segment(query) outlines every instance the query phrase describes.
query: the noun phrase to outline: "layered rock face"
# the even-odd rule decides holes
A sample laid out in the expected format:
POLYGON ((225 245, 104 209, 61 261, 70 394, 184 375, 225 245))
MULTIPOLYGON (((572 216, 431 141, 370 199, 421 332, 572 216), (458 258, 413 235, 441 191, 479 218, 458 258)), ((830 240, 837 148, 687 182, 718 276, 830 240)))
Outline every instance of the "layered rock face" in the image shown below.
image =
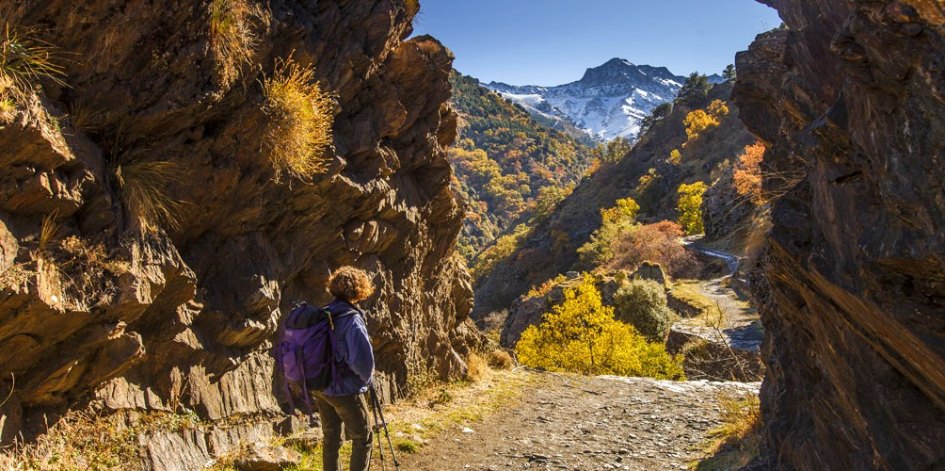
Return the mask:
POLYGON ((773 222, 765 264, 770 294, 763 296, 767 373, 762 395, 769 437, 779 465, 799 469, 940 469, 945 464, 945 333, 945 73, 945 6, 932 0, 850 2, 783 0, 767 2, 778 9, 788 28, 760 36, 747 52, 737 55, 738 78, 735 94, 744 123, 769 145, 764 167, 766 189, 777 196, 771 213, 773 222))
MULTIPOLYGON (((463 374, 465 353, 480 339, 467 319, 473 295, 463 263, 452 254, 463 216, 449 188, 450 172, 444 149, 455 137, 455 118, 447 105, 452 55, 433 38, 406 39, 414 10, 399 0, 270 2, 208 1, 182 7, 174 2, 51 1, 4 4, 3 20, 56 46, 68 87, 43 79, 43 91, 0 111, 0 353, 2 391, 14 391, 3 407, 3 440, 41 428, 39 413, 55 414, 93 399, 107 410, 195 411, 203 421, 238 423, 255 434, 283 418, 281 381, 270 352, 281 316, 297 301, 326 302, 325 282, 332 269, 347 263, 369 270, 379 290, 365 305, 385 393, 396 395, 410 373, 432 371, 444 378, 463 374), (262 141, 271 125, 260 83, 290 57, 302 67, 314 67, 316 80, 335 97, 333 144, 327 170, 311 179, 277 178, 262 141), (150 203, 165 202, 158 230, 144 228, 135 214, 150 203)), ((189 438, 189 443, 202 443, 205 454, 209 438, 189 438)))

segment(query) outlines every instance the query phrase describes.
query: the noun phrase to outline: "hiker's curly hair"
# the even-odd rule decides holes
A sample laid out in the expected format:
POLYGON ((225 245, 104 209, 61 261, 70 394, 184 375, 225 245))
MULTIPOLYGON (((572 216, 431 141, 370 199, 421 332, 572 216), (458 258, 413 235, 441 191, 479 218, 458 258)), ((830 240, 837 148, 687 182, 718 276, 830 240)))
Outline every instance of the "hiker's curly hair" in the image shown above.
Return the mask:
POLYGON ((373 284, 365 271, 349 266, 345 266, 336 270, 331 276, 328 283, 328 288, 330 293, 337 298, 350 302, 355 302, 363 300, 367 298, 373 294, 374 290, 373 284))

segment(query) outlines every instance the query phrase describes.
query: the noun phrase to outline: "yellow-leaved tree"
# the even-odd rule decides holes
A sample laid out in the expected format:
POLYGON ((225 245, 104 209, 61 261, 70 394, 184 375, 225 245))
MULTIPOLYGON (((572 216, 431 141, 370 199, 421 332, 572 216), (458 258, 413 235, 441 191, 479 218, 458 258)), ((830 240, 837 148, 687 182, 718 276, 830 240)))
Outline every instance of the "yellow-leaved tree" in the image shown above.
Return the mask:
POLYGON ((624 234, 631 232, 637 227, 636 217, 640 207, 636 201, 629 197, 615 201, 615 207, 600 210, 602 225, 592 233, 590 240, 577 250, 580 258, 580 265, 588 270, 605 264, 614 258, 612 247, 613 242, 618 239, 624 234))
POLYGON ((545 314, 541 324, 527 327, 516 346, 519 359, 525 365, 550 371, 567 371, 590 375, 607 374, 625 376, 646 376, 661 379, 685 379, 681 356, 670 356, 661 343, 649 342, 632 326, 616 320, 613 307, 604 305, 592 277, 586 275, 578 286, 564 290, 564 301, 545 314))
POLYGON ((691 184, 681 184, 678 190, 678 202, 677 209, 679 213, 679 223, 688 235, 700 234, 704 232, 702 213, 702 208, 703 196, 708 186, 703 182, 699 181, 691 184))

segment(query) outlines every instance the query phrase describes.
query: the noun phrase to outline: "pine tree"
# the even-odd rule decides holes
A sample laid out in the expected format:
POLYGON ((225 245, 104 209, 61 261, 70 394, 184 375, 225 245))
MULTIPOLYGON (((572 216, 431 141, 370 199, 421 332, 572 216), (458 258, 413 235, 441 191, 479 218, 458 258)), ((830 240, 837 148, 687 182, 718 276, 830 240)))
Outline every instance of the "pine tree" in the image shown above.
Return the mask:
POLYGON ((692 72, 686 81, 679 93, 679 100, 688 104, 696 103, 706 98, 712 85, 708 80, 707 76, 698 72, 692 72))
POLYGON ((731 81, 737 79, 736 69, 733 64, 729 64, 723 71, 723 78, 727 81, 731 81))

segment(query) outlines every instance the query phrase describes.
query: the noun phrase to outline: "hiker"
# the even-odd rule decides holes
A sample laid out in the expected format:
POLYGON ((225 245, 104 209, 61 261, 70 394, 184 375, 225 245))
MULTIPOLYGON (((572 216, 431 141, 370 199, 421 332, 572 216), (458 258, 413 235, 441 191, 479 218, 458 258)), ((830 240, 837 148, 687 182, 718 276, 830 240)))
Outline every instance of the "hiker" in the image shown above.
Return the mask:
POLYGON ((325 307, 331 312, 334 326, 334 336, 336 340, 335 361, 339 370, 326 389, 311 392, 318 410, 324 436, 323 453, 323 470, 328 471, 337 471, 343 424, 346 438, 353 441, 349 471, 367 471, 372 445, 372 434, 370 428, 368 410, 364 395, 368 391, 374 368, 374 357, 365 322, 364 313, 355 305, 373 294, 372 283, 364 271, 347 266, 338 269, 331 275, 328 285, 329 292, 335 299, 325 307))

